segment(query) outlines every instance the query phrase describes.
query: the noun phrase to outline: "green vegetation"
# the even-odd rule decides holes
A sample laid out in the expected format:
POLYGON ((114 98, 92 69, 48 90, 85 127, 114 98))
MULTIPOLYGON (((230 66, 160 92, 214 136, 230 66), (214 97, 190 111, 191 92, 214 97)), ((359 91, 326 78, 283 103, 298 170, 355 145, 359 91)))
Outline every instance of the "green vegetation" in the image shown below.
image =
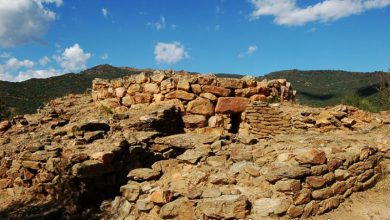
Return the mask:
POLYGON ((376 111, 386 110, 390 108, 389 104, 384 104, 382 100, 387 98, 380 98, 383 97, 390 97, 389 93, 389 82, 386 83, 384 79, 389 79, 389 74, 384 72, 363 73, 340 71, 327 70, 311 71, 290 70, 286 71, 273 72, 259 79, 266 78, 270 79, 285 78, 290 82, 298 92, 298 102, 302 104, 318 107, 330 106, 340 104, 342 103, 355 106, 364 110, 378 112, 376 111))
MULTIPOLYGON (((274 72, 262 77, 258 77, 259 81, 265 78, 270 79, 285 78, 290 82, 298 92, 297 101, 302 104, 319 107, 335 105, 342 103, 355 106, 368 111, 377 111, 390 109, 390 74, 385 72, 361 73, 325 70, 321 71, 310 71, 288 70, 284 71, 274 72)), ((91 87, 91 83, 94 78, 104 78, 109 79, 121 77, 126 75, 137 74, 143 71, 149 73, 153 70, 142 70, 131 68, 120 68, 107 65, 100 65, 77 74, 71 73, 55 77, 44 79, 32 79, 22 82, 15 83, 11 82, 0 81, 0 120, 18 114, 34 113, 38 107, 52 99, 73 93, 77 94, 87 92, 91 87)), ((241 74, 215 74, 219 77, 225 77, 242 78, 241 74)))

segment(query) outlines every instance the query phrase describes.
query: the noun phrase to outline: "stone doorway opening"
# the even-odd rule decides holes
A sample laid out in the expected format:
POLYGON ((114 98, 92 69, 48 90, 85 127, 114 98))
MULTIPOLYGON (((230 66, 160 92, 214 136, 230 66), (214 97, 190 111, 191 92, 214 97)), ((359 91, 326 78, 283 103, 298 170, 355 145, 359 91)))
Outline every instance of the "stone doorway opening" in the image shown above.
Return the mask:
POLYGON ((233 113, 235 114, 230 114, 230 121, 231 125, 229 131, 229 133, 238 133, 240 125, 242 119, 241 118, 241 113, 233 113))

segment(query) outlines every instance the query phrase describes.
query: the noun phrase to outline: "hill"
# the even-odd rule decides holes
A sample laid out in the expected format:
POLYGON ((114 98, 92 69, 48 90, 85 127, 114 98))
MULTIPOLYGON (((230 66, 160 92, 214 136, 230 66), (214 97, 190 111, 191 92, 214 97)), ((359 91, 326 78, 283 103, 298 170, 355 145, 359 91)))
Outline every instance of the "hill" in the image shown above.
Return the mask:
POLYGON ((32 79, 21 82, 12 82, 0 81, 0 98, 5 105, 9 108, 11 108, 14 114, 34 113, 39 106, 48 101, 57 97, 60 97, 72 93, 84 93, 87 89, 91 87, 91 83, 94 78, 104 78, 108 79, 115 78, 131 74, 136 74, 140 71, 114 67, 109 65, 100 65, 84 71, 79 74, 71 73, 44 79, 32 79))
MULTIPOLYGON (((377 111, 384 108, 379 107, 378 100, 378 88, 383 76, 383 72, 366 73, 359 73, 342 71, 324 70, 313 71, 285 70, 271 73, 258 78, 260 79, 266 78, 270 79, 281 78, 285 78, 292 83, 294 87, 298 92, 298 98, 300 103, 312 106, 321 106, 335 105, 340 103, 344 103, 356 106, 371 111, 377 111)), ((149 72, 153 69, 147 69, 144 70, 125 67, 115 67, 108 65, 100 65, 95 67, 88 69, 78 74, 72 73, 45 79, 32 79, 21 82, 12 82, 0 81, 0 119, 6 115, 4 109, 10 109, 13 115, 19 114, 34 113, 39 106, 52 99, 72 93, 84 93, 91 87, 91 83, 94 78, 104 78, 108 79, 121 77, 125 75, 137 74, 143 71, 149 72)), ((219 73, 218 77, 224 77, 241 78, 243 75, 235 74, 219 73)))
POLYGON ((389 106, 380 106, 378 90, 381 84, 385 82, 386 77, 384 72, 379 72, 365 73, 341 71, 329 70, 303 71, 299 70, 287 70, 270 73, 261 78, 275 79, 278 78, 284 78, 291 83, 298 92, 298 99, 301 104, 320 107, 336 105, 342 103, 356 106, 371 111, 376 111, 384 109, 389 106))

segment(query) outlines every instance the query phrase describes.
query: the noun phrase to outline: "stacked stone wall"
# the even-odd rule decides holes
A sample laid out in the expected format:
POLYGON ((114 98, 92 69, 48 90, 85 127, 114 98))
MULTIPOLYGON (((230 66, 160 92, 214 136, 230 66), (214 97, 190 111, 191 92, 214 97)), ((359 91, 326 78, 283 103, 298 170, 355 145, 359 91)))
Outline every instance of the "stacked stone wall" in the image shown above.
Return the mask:
POLYGON ((240 133, 251 134, 258 136, 266 137, 272 135, 284 133, 292 129, 291 116, 285 113, 276 105, 273 106, 265 102, 253 102, 248 105, 242 116, 243 122, 240 126, 240 133))
POLYGON ((381 160, 383 155, 374 148, 366 147, 361 148, 355 147, 345 152, 335 153, 327 152, 313 148, 296 149, 291 154, 283 154, 279 156, 278 161, 271 163, 262 169, 262 173, 267 181, 271 183, 275 191, 274 198, 266 198, 256 201, 254 205, 254 213, 258 209, 257 217, 275 214, 278 215, 286 215, 291 218, 295 218, 300 217, 305 219, 311 216, 322 214, 336 208, 349 197, 352 193, 365 190, 373 186, 381 177, 381 168, 378 164, 381 160), (260 207, 267 204, 278 204, 273 207, 270 207, 266 212, 260 207))
POLYGON ((296 93, 289 82, 284 79, 256 81, 254 77, 245 77, 241 79, 227 78, 219 78, 213 75, 194 75, 192 74, 156 71, 153 75, 147 75, 143 73, 122 78, 110 80, 97 79, 93 80, 92 95, 94 101, 117 112, 125 112, 130 108, 136 108, 153 103, 166 104, 173 104, 181 111, 185 128, 191 130, 206 130, 209 132, 213 130, 225 131, 232 129, 232 115, 241 114, 246 108, 249 103, 257 101, 294 101, 296 93))

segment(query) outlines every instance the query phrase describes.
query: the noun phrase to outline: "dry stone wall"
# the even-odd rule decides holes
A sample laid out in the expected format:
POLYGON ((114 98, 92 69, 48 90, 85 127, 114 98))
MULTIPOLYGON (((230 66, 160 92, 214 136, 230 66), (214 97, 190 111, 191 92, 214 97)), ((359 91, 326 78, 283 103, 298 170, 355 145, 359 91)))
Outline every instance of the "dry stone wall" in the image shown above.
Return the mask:
POLYGON ((261 217, 284 214, 291 218, 295 218, 300 217, 305 219, 311 216, 322 214, 336 208, 348 197, 354 192, 361 191, 373 186, 381 177, 381 167, 377 165, 383 156, 376 148, 366 147, 354 147, 345 152, 326 152, 322 150, 313 148, 307 148, 297 149, 290 153, 282 154, 279 156, 278 160, 264 167, 261 172, 265 179, 272 184, 276 192, 273 198, 265 198, 255 201, 253 210, 256 217, 261 217))
POLYGON ((110 80, 97 79, 93 80, 92 97, 97 103, 111 109, 116 112, 124 112, 131 108, 141 107, 150 103, 169 104, 175 105, 181 111, 185 128, 191 130, 195 130, 220 133, 227 130, 238 130, 237 122, 241 122, 240 114, 245 111, 248 104, 257 101, 293 101, 297 92, 293 90, 291 84, 284 79, 272 80, 256 81, 254 77, 245 76, 241 79, 227 78, 218 78, 213 75, 196 75, 184 73, 178 73, 166 71, 156 71, 151 75, 147 75, 143 73, 122 78, 110 80))
POLYGON ((243 121, 240 126, 240 133, 247 134, 252 134, 258 136, 266 137, 270 135, 285 133, 292 129, 291 116, 285 113, 276 105, 271 105, 265 102, 251 102, 247 107, 244 112, 242 116, 243 121))

